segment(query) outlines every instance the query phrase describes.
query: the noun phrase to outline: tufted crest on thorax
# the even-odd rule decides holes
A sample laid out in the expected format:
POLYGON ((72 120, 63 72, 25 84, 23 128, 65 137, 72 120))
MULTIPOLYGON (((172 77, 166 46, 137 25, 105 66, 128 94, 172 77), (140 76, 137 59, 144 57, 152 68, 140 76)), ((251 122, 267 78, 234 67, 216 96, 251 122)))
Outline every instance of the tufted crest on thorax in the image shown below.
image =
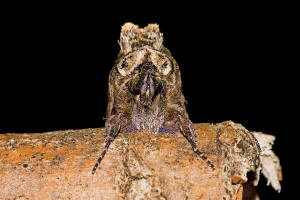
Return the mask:
POLYGON ((123 25, 121 29, 120 39, 119 43, 121 48, 120 54, 126 54, 134 50, 134 49, 139 48, 146 45, 150 46, 156 50, 160 50, 162 47, 163 39, 163 35, 164 34, 160 33, 159 26, 158 24, 150 24, 143 28, 139 28, 139 26, 129 22, 123 25))

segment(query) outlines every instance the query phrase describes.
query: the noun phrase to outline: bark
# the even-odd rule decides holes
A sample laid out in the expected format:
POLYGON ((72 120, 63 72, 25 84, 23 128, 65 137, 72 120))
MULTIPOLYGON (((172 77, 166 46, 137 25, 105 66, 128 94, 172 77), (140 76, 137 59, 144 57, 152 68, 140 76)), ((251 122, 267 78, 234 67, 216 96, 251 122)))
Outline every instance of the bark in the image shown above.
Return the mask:
MULTIPOLYGON (((276 139, 272 136, 256 132, 250 132, 241 125, 229 121, 217 124, 196 124, 197 145, 215 165, 216 169, 212 170, 204 161, 195 154, 186 139, 179 133, 175 135, 162 135, 141 133, 137 132, 129 135, 120 134, 112 144, 101 164, 94 175, 90 173, 99 155, 104 147, 104 128, 58 131, 45 133, 23 134, 8 134, 0 135, 0 199, 113 199, 156 199, 160 200, 181 199, 226 199, 241 200, 243 193, 249 196, 248 186, 243 189, 243 185, 252 183, 257 184, 260 171, 264 174, 269 174, 269 181, 280 191, 281 170, 279 160, 271 150, 272 142, 276 139), (262 159, 273 167, 264 166, 262 159), (250 180, 249 174, 255 174, 254 179, 250 180)), ((259 197, 252 193, 252 200, 259 197)))

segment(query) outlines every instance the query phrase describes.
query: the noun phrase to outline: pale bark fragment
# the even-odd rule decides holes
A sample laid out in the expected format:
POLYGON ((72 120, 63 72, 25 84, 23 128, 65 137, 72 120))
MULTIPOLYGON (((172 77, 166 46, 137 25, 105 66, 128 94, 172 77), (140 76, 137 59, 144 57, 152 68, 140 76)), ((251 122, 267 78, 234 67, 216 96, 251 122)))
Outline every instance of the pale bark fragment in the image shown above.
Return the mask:
MULTIPOLYGON (((272 150, 272 146, 275 140, 275 136, 271 135, 269 135, 259 132, 253 132, 253 134, 258 141, 261 148, 261 152, 260 157, 261 162, 260 166, 257 170, 257 174, 260 174, 260 170, 265 177, 266 177, 267 181, 267 185, 271 184, 274 189, 279 192, 281 191, 281 187, 280 182, 282 179, 282 172, 279 158, 278 158, 272 150)), ((255 185, 257 185, 259 179, 255 180, 255 185)))

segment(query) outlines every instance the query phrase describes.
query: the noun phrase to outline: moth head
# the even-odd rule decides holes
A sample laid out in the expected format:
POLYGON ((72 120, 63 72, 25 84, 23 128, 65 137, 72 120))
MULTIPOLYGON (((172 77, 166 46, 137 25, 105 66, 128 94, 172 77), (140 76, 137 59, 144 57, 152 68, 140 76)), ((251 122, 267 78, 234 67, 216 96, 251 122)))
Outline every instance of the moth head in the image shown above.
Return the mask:
POLYGON ((181 86, 181 79, 178 65, 167 49, 163 45, 163 36, 160 32, 157 24, 150 24, 144 28, 139 28, 138 26, 131 23, 127 23, 122 26, 119 44, 121 48, 119 56, 115 66, 119 74, 120 83, 124 86, 129 85, 129 90, 137 97, 141 100, 141 104, 149 105, 158 94, 164 91, 163 89, 166 84, 176 85, 181 86), (123 84, 125 80, 128 84, 123 84))
POLYGON ((170 57, 165 54, 147 46, 146 47, 135 50, 126 55, 121 59, 117 65, 117 68, 121 76, 126 76, 139 73, 138 68, 142 63, 152 63, 157 72, 160 76, 168 76, 173 70, 173 63, 170 57))
POLYGON ((170 55, 168 56, 161 50, 165 49, 163 46, 163 34, 161 33, 157 24, 150 24, 144 28, 140 28, 136 25, 129 22, 124 24, 121 29, 120 39, 119 43, 121 48, 119 56, 119 63, 117 64, 117 68, 119 72, 122 76, 127 76, 133 72, 136 67, 145 62, 152 62, 159 72, 164 76, 168 75, 172 70, 172 62, 170 59, 170 55))

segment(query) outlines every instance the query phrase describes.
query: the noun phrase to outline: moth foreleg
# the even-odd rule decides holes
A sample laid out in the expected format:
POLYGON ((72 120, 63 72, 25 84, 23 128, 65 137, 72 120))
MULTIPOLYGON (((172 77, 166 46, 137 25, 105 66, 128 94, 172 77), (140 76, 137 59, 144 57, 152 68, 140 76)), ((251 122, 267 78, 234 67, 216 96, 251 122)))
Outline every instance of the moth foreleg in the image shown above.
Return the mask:
POLYGON ((117 136, 120 131, 120 125, 113 125, 115 126, 108 125, 108 127, 106 129, 106 136, 105 145, 104 149, 98 159, 92 170, 92 174, 94 174, 97 168, 101 162, 105 155, 108 150, 108 149, 110 145, 114 140, 116 136, 117 136))
POLYGON ((206 157, 204 153, 199 150, 196 144, 196 140, 195 131, 194 127, 191 121, 189 120, 184 120, 180 119, 179 126, 180 131, 182 134, 188 141, 191 145, 193 149, 193 150, 196 154, 200 156, 200 158, 204 160, 212 169, 215 169, 215 167, 210 160, 206 157))

